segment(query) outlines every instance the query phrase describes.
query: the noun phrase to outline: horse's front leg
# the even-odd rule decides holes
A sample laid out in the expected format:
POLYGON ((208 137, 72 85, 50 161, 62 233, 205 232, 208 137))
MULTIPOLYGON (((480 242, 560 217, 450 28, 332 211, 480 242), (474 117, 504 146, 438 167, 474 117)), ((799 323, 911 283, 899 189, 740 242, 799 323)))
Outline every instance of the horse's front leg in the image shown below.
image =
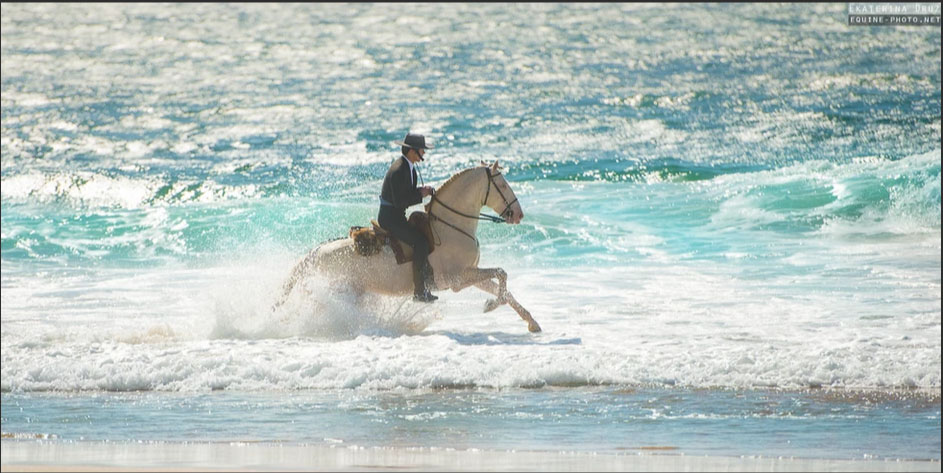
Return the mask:
POLYGON ((497 283, 489 277, 483 279, 473 284, 477 287, 496 296, 496 298, 487 302, 485 308, 485 313, 493 310, 502 304, 507 303, 517 312, 522 319, 528 323, 528 330, 531 332, 540 332, 541 328, 528 311, 524 308, 520 304, 506 288, 507 275, 503 269, 497 268, 493 269, 480 270, 493 275, 493 277, 499 279, 497 283))
POLYGON ((477 281, 474 286, 496 296, 495 298, 486 301, 483 312, 487 313, 508 302, 507 297, 508 292, 506 287, 507 281, 507 276, 503 269, 497 268, 492 269, 486 269, 481 271, 487 271, 490 275, 484 279, 477 281), (497 283, 493 280, 497 278, 497 283))
POLYGON ((498 297, 487 301, 484 312, 488 312, 507 302, 505 297, 507 276, 503 269, 497 268, 468 268, 461 273, 457 279, 450 287, 454 292, 458 292, 470 286, 485 282, 491 282, 491 280, 497 278, 500 282, 500 287, 496 286, 494 290, 487 290, 498 297))
POLYGON ((486 303, 485 312, 492 310, 502 304, 507 303, 516 311, 523 320, 527 322, 529 331, 534 332, 540 332, 541 328, 526 309, 521 306, 506 289, 507 274, 502 268, 468 268, 460 274, 458 278, 449 286, 455 293, 473 285, 496 296, 496 299, 491 300, 486 303), (492 279, 498 279, 497 283, 492 279))

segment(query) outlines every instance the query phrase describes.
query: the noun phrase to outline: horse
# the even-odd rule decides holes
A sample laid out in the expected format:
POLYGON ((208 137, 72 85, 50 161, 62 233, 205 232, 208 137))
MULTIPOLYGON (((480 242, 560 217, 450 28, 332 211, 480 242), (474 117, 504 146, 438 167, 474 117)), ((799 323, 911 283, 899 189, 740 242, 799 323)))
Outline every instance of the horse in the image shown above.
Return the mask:
MULTIPOLYGON (((450 289, 455 293, 472 286, 496 296, 485 303, 484 312, 489 312, 504 304, 509 304, 527 324, 529 332, 541 332, 541 327, 507 289, 507 273, 501 268, 479 268, 480 246, 476 234, 478 223, 482 217, 518 225, 524 216, 520 203, 495 161, 492 165, 485 164, 460 171, 443 183, 424 207, 430 223, 433 237, 429 247, 434 247, 428 258, 433 270, 433 291, 450 289), (487 206, 501 217, 479 216, 480 210, 487 206)), ((358 293, 368 292, 392 296, 412 295, 413 283, 410 264, 398 264, 390 251, 380 251, 371 256, 363 256, 356 251, 354 240, 349 237, 325 242, 311 251, 295 265, 283 286, 283 291, 273 309, 285 302, 297 283, 315 272, 335 281, 345 283, 358 293)), ((403 245, 405 250, 412 251, 408 245, 403 245)))

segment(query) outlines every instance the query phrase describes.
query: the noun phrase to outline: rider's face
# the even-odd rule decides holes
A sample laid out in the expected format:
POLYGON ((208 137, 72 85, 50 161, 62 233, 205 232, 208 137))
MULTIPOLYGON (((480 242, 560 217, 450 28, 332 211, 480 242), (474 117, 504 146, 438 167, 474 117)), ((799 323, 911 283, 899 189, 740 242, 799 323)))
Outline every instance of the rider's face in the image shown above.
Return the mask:
POLYGON ((426 152, 422 149, 411 148, 407 154, 407 156, 412 162, 416 162, 421 161, 425 153, 426 152))

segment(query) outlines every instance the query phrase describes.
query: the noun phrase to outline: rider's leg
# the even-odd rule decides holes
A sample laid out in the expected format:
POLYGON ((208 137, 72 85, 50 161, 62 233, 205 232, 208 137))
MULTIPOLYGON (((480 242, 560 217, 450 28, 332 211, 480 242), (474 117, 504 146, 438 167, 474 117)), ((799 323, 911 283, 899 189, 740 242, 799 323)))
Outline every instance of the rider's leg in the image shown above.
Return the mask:
POLYGON ((403 243, 409 245, 413 248, 413 259, 412 266, 413 270, 414 296, 419 301, 430 302, 438 298, 431 294, 427 282, 432 281, 432 269, 428 262, 429 247, 427 239, 422 233, 409 225, 404 216, 398 214, 394 211, 389 211, 382 207, 377 221, 382 227, 403 243))

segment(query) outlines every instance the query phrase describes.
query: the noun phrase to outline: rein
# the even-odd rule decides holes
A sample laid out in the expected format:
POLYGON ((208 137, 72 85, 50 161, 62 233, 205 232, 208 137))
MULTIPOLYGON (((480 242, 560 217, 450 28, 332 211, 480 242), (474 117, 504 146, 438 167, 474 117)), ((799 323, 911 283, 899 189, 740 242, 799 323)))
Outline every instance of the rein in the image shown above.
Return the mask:
MULTIPOLYGON (((433 214, 431 204, 436 202, 446 209, 456 214, 466 218, 478 220, 489 221, 496 223, 506 223, 506 219, 500 216, 495 216, 483 214, 476 216, 463 213, 449 206, 439 199, 435 193, 433 193, 428 214, 433 219, 437 220, 467 236, 476 242, 476 246, 480 246, 476 237, 439 217, 433 214)), ((502 216, 508 214, 512 205, 519 200, 516 198, 510 203, 493 180, 498 174, 492 175, 491 170, 492 169, 485 167, 488 177, 488 185, 482 207, 486 204, 490 195, 490 190, 493 185, 496 189, 506 205, 505 209, 501 214, 502 216)))

